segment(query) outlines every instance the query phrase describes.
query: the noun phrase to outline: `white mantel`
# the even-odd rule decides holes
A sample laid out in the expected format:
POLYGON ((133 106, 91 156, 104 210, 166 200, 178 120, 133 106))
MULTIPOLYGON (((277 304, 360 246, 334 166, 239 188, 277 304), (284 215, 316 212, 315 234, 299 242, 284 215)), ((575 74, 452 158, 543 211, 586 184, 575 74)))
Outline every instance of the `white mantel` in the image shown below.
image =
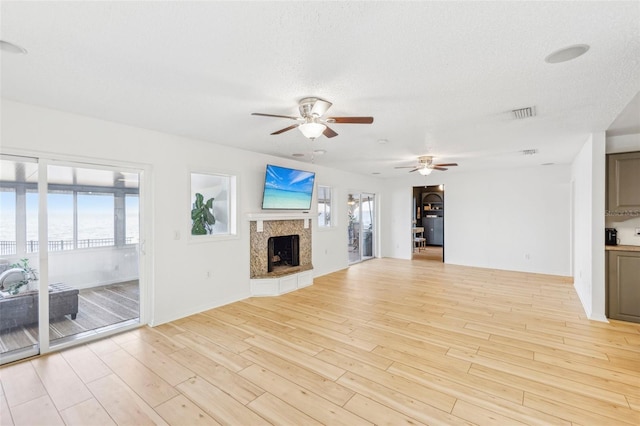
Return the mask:
POLYGON ((246 216, 247 220, 252 221, 256 221, 257 227, 257 232, 263 232, 263 222, 266 221, 291 220, 304 220, 304 228, 308 229, 310 225, 310 219, 314 216, 312 212, 302 212, 298 211, 290 212, 279 212, 276 211, 272 212, 267 212, 247 213, 246 216))

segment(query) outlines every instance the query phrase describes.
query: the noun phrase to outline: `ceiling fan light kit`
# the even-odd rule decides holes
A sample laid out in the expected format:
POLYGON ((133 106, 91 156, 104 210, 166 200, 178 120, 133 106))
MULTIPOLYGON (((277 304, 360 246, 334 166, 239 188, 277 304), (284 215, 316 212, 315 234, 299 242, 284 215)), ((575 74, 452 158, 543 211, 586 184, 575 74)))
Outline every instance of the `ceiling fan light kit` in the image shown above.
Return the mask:
POLYGON ((425 176, 431 174, 431 173, 433 169, 428 167, 429 166, 425 166, 425 167, 419 169, 418 171, 421 175, 425 176))
POLYGON ((420 175, 426 176, 430 174, 433 170, 444 171, 449 170, 445 167, 459 166, 457 163, 445 163, 433 164, 433 156, 419 156, 418 159, 418 164, 414 166, 396 166, 395 169, 406 168, 411 168, 410 173, 417 171, 420 175))
POLYGON ((298 128, 304 136, 309 139, 313 140, 322 135, 325 130, 327 126, 323 124, 318 122, 313 117, 306 122, 298 126, 298 128))
POLYGON ((326 124, 348 124, 371 124, 373 121, 373 117, 322 117, 332 105, 331 102, 315 97, 308 97, 300 100, 298 106, 300 117, 273 114, 259 113, 251 113, 253 115, 280 118, 284 118, 298 121, 298 123, 271 133, 271 135, 277 135, 288 131, 295 128, 299 129, 303 135, 309 139, 313 140, 322 135, 328 138, 336 137, 339 134, 332 129, 326 124))

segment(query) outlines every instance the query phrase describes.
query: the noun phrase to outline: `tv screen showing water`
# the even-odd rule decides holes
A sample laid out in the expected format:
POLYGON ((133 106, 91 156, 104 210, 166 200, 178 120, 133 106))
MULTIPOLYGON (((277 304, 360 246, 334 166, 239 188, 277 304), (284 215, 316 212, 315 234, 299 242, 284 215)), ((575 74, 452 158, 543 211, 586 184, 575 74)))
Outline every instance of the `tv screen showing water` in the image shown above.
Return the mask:
POLYGON ((310 209, 311 205, 315 173, 272 165, 267 165, 266 170, 262 209, 281 209, 304 210, 310 209))

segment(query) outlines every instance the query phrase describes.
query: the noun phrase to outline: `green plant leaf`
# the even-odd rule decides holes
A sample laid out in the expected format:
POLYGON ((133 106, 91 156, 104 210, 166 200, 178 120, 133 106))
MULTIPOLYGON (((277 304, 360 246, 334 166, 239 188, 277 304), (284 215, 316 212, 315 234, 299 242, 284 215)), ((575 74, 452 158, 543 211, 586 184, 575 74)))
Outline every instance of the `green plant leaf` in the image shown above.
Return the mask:
POLYGON ((214 225, 215 223, 215 218, 213 214, 208 210, 206 212, 206 222, 210 225, 214 225))
POLYGON ((204 197, 201 193, 196 193, 196 198, 191 211, 192 226, 191 235, 205 235, 211 232, 212 227, 215 223, 215 218, 212 211, 214 198, 211 198, 204 203, 204 197))
POLYGON ((195 208, 198 209, 202 208, 204 198, 202 194, 198 193, 194 194, 196 195, 195 208))
POLYGON ((201 222, 194 222, 193 226, 191 231, 192 235, 206 235, 206 230, 201 222))

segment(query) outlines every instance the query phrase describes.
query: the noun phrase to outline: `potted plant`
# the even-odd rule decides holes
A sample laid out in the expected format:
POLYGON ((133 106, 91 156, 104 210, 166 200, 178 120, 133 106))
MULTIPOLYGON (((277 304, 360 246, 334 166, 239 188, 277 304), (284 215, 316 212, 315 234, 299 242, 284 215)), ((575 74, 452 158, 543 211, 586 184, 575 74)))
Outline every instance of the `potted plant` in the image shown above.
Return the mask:
POLYGON ((204 235, 212 233, 212 228, 216 221, 213 212, 213 203, 214 199, 213 197, 204 202, 204 196, 200 193, 196 193, 196 199, 191 211, 192 226, 191 233, 193 235, 204 235))
POLYGON ((19 293, 21 288, 30 284, 30 283, 38 280, 37 272, 34 268, 30 267, 29 262, 27 258, 24 258, 13 264, 9 265, 9 269, 0 274, 0 289, 3 289, 13 296, 19 293), (4 289, 4 282, 12 275, 22 275, 22 279, 15 281, 13 281, 4 289))

